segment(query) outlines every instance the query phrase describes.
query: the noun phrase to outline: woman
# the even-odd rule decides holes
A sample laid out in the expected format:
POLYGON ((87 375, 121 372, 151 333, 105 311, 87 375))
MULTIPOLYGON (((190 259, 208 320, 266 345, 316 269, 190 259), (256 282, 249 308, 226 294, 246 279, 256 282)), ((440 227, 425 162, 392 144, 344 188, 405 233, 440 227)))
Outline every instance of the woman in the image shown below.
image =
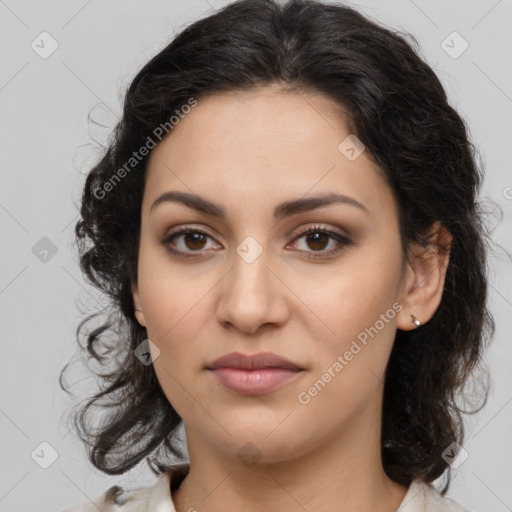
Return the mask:
POLYGON ((155 485, 134 489, 110 488, 95 501, 70 509, 74 512, 98 510, 237 511, 241 510, 376 511, 465 510, 447 497, 451 465, 465 456, 463 420, 455 399, 479 362, 495 325, 487 307, 485 233, 476 202, 482 177, 463 120, 449 104, 439 79, 403 37, 371 21, 351 8, 311 1, 240 0, 189 26, 137 73, 126 94, 123 115, 105 155, 87 176, 76 231, 83 273, 111 299, 112 309, 106 323, 88 333, 88 351, 109 370, 101 372, 104 386, 74 417, 80 436, 90 447, 90 462, 108 474, 122 474, 145 459, 159 477, 155 485), (86 416, 97 405, 107 411, 101 423, 86 416), (188 461, 180 447, 177 429, 184 425, 188 461), (98 344, 111 344, 115 353, 98 354, 98 344), (447 481, 440 492, 431 483, 442 475, 447 481), (116 335, 104 341, 110 328, 116 335))

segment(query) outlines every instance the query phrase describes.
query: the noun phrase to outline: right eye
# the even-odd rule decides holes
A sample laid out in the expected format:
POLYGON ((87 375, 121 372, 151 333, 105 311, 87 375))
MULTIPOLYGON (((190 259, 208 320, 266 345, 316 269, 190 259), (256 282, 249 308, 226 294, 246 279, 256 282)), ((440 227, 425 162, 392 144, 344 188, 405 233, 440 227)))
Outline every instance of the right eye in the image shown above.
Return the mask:
POLYGON ((190 228, 184 227, 167 235, 162 241, 162 243, 171 253, 182 255, 189 258, 193 253, 197 253, 201 251, 205 248, 205 244, 208 238, 213 239, 213 237, 207 232, 194 228, 190 228), (175 240, 179 240, 176 243, 175 240))

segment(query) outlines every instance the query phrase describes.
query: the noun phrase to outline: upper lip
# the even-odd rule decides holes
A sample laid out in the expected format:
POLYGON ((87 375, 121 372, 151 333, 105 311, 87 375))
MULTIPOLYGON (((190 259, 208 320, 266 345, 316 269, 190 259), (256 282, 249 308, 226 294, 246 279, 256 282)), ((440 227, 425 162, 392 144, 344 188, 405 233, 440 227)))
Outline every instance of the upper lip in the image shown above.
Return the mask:
POLYGON ((269 352, 264 352, 248 355, 237 352, 233 352, 220 357, 215 360, 207 366, 207 369, 214 369, 222 367, 227 367, 245 369, 253 369, 268 368, 272 367, 283 368, 294 370, 303 370, 300 366, 285 358, 269 352))

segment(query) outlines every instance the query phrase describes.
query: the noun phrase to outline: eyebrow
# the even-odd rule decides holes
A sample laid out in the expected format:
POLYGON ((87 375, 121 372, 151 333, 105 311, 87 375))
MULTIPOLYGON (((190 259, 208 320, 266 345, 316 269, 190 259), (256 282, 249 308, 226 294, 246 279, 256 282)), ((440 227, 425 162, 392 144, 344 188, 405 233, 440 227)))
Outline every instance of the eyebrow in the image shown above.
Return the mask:
MULTIPOLYGON (((337 193, 328 193, 320 195, 295 199, 281 203, 274 208, 273 214, 274 218, 278 220, 297 214, 313 210, 325 206, 333 204, 346 204, 358 208, 371 216, 370 212, 366 206, 352 197, 337 193)), ((226 212, 223 207, 203 197, 185 192, 177 191, 167 191, 158 197, 153 203, 150 208, 150 213, 159 205, 165 202, 173 202, 180 203, 190 208, 211 216, 222 219, 226 219, 226 212)))

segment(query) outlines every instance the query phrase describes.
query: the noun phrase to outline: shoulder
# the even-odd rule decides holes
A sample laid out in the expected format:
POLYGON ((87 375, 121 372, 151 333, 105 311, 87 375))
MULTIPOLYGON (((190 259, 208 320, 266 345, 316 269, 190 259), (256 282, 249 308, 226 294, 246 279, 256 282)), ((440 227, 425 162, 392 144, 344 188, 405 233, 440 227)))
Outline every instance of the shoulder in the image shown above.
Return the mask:
POLYGON ((98 497, 65 510, 62 512, 146 512, 149 510, 158 510, 164 512, 175 512, 175 510, 170 493, 171 481, 175 479, 183 478, 188 469, 188 465, 179 465, 174 467, 169 471, 160 475, 156 482, 152 485, 133 489, 125 489, 117 485, 111 487, 98 497))
POLYGON ((439 512, 470 512, 451 499, 441 494, 432 484, 428 484, 418 480, 413 480, 405 497, 397 512, 428 512, 432 511, 439 512))
POLYGON ((88 501, 67 509, 62 512, 115 512, 141 512, 146 510, 151 492, 151 487, 143 487, 136 489, 132 489, 128 490, 116 485, 110 488, 94 500, 88 501))

